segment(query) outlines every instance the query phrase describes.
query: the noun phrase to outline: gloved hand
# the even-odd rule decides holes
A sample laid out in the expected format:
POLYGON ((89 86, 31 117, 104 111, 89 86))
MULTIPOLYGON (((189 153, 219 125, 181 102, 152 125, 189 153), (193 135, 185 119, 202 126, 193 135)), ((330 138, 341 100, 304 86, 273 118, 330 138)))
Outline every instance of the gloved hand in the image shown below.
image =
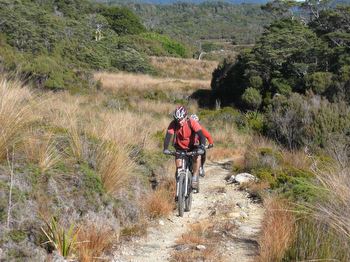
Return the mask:
POLYGON ((199 148, 198 146, 197 152, 199 155, 203 155, 205 152, 205 145, 201 145, 203 144, 199 145, 199 148))
POLYGON ((170 155, 171 154, 170 150, 166 149, 164 149, 163 152, 165 155, 170 155))
POLYGON ((213 144, 209 144, 208 147, 208 149, 214 147, 214 145, 213 144))

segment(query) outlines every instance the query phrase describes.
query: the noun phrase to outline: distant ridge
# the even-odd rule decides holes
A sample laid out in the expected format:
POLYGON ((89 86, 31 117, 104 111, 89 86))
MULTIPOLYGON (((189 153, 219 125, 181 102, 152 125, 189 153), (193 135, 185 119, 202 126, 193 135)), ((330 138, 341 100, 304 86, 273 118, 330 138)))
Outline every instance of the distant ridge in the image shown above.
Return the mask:
POLYGON ((268 2, 268 0, 223 0, 219 1, 215 0, 168 0, 96 0, 96 2, 111 4, 114 3, 138 3, 159 4, 165 4, 163 5, 178 3, 185 3, 198 4, 206 2, 222 2, 234 4, 244 4, 242 3, 251 4, 264 4, 268 2))

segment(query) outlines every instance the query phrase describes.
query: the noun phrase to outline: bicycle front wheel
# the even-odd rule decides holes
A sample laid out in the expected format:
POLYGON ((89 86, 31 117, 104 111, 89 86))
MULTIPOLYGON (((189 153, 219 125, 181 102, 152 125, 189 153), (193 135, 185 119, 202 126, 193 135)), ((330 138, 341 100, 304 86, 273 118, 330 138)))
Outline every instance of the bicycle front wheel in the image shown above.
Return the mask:
POLYGON ((179 187, 178 194, 178 213, 180 217, 182 217, 184 213, 185 203, 185 186, 186 188, 185 174, 183 173, 184 174, 179 174, 178 183, 179 187))
POLYGON ((189 176, 187 186, 187 191, 188 193, 186 197, 185 195, 185 211, 187 212, 191 210, 192 202, 192 183, 191 176, 189 176))

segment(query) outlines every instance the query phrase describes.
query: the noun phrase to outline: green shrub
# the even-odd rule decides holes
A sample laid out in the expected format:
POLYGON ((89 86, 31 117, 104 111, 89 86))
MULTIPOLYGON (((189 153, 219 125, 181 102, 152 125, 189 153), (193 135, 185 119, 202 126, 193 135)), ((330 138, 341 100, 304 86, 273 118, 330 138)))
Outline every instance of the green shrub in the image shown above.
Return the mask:
POLYGON ((25 232, 21 230, 11 230, 11 231, 7 233, 8 237, 13 241, 17 243, 21 242, 26 239, 27 235, 26 232, 25 232))
POLYGON ((120 70, 131 72, 137 72, 148 73, 153 71, 151 67, 148 62, 147 58, 135 50, 130 48, 126 48, 124 49, 118 50, 114 53, 112 58, 111 59, 111 64, 112 66, 117 68, 120 70))
POLYGON ((279 78, 273 78, 271 81, 271 85, 275 93, 278 93, 284 95, 288 95, 292 92, 292 88, 285 79, 279 78))
POLYGON ((262 86, 263 85, 263 81, 261 77, 259 76, 251 76, 249 79, 249 85, 254 88, 259 90, 262 86))
POLYGON ((259 133, 263 133, 264 131, 264 115, 258 112, 247 112, 245 115, 249 128, 259 133))
POLYGON ((329 72, 315 72, 315 73, 305 76, 306 88, 311 89, 314 93, 318 94, 322 94, 331 86, 332 82, 333 74, 329 72))
POLYGON ((259 90, 256 89, 252 87, 246 89, 242 96, 242 102, 249 108, 253 110, 255 110, 259 108, 262 102, 262 97, 259 91, 259 90))
POLYGON ((105 16, 110 26, 116 33, 120 35, 131 34, 139 34, 146 31, 145 27, 142 24, 140 20, 132 11, 125 7, 120 7, 114 6, 112 7, 105 7, 101 12, 103 16, 105 16))
POLYGON ((188 51, 184 45, 174 40, 173 40, 167 36, 158 34, 156 33, 145 33, 141 35, 146 39, 155 40, 156 40, 161 43, 162 46, 166 51, 169 55, 183 57, 187 57, 189 56, 188 51))
POLYGON ((272 170, 267 168, 257 168, 259 169, 254 169, 252 170, 252 174, 259 178, 260 180, 268 182, 270 186, 272 189, 276 187, 277 185, 276 177, 272 170))

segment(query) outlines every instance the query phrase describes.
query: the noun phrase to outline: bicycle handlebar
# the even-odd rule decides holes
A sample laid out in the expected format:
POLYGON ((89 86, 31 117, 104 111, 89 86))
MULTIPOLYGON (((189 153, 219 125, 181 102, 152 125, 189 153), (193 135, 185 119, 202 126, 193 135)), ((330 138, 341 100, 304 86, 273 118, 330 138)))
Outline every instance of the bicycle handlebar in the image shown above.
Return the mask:
MULTIPOLYGON (((168 155, 167 153, 166 155, 181 156, 194 156, 201 155, 205 153, 204 151, 201 153, 200 153, 196 150, 194 151, 188 151, 190 152, 182 151, 169 151, 168 155)), ((208 145, 207 144, 205 147, 205 149, 208 149, 212 147, 208 147, 208 145)))

